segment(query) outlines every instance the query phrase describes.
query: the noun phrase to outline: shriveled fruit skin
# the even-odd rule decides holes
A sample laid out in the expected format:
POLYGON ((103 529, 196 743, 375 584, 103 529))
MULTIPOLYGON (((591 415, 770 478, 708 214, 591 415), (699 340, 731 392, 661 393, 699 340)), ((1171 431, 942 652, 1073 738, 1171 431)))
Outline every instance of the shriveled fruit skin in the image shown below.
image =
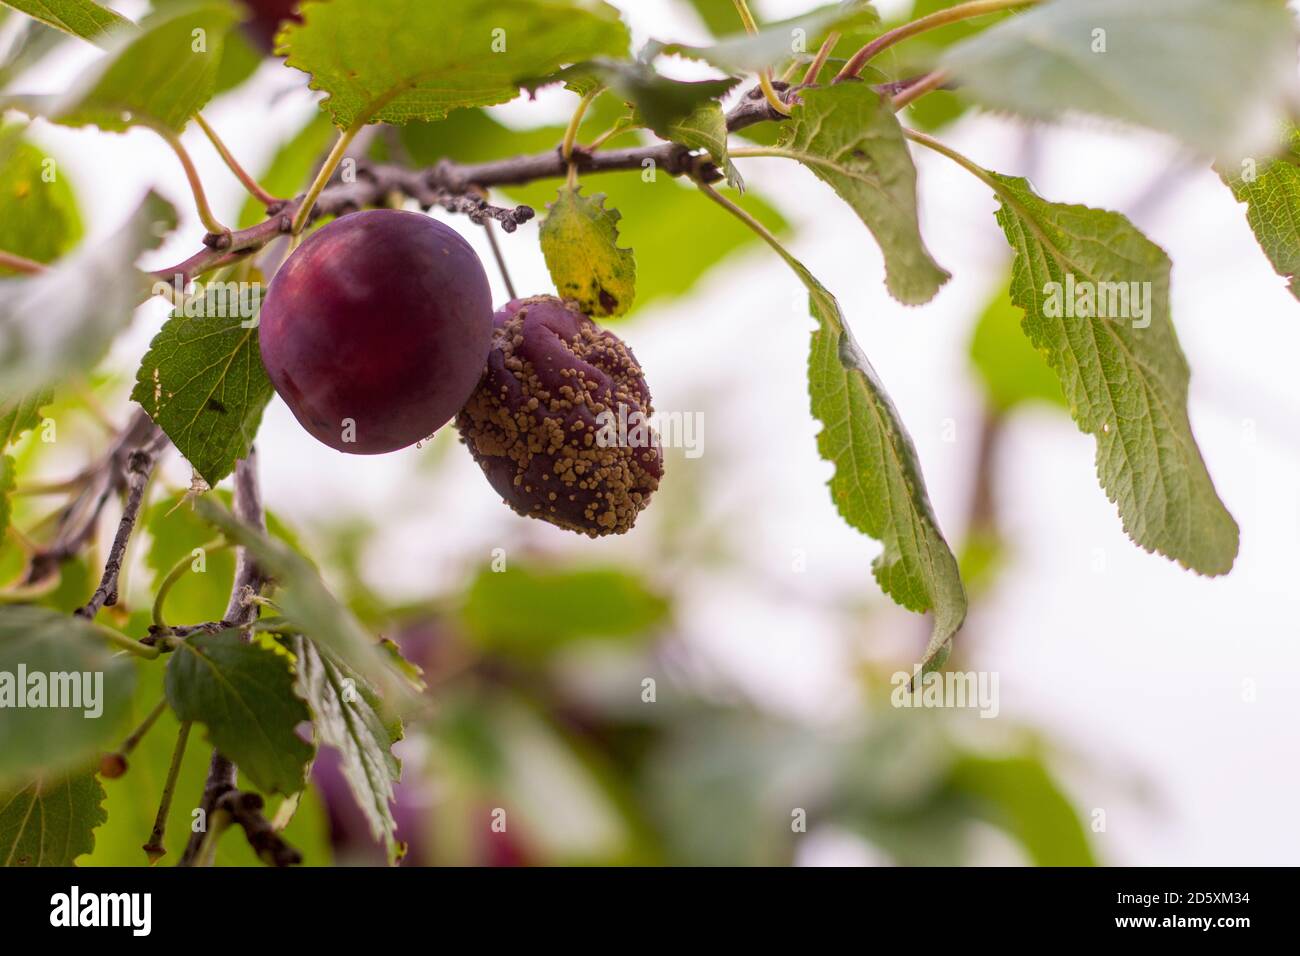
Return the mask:
POLYGON ((481 263, 471 247, 452 229, 422 214, 393 210, 368 210, 344 216, 309 236, 274 276, 261 311, 259 337, 262 360, 276 390, 306 430, 326 445, 351 454, 377 454, 397 450, 426 438, 451 419, 472 393, 483 371, 492 340, 491 288, 481 263))
POLYGON ((663 456, 657 438, 647 430, 649 441, 610 442, 621 404, 630 436, 652 413, 651 397, 641 370, 630 350, 619 338, 558 298, 544 296, 511 301, 494 315, 493 346, 482 381, 457 417, 457 429, 492 486, 516 512, 594 537, 629 531, 663 476, 663 456))

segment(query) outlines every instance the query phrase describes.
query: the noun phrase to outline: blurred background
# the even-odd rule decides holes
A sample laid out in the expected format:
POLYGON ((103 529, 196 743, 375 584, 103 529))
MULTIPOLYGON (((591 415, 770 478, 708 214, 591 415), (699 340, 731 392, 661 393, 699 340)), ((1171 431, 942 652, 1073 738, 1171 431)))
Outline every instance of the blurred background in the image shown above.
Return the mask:
MULTIPOLYGON (((1206 580, 1131 545, 1095 477, 1092 440, 1071 423, 1055 381, 1025 342, 1005 293, 1011 259, 986 188, 941 156, 917 154, 925 241, 954 278, 929 306, 908 310, 887 296, 880 253, 851 210, 803 168, 774 159, 742 160, 747 207, 771 226, 836 296, 912 431, 942 530, 959 554, 973 605, 948 667, 998 675, 998 714, 892 708, 890 676, 918 659, 929 625, 881 596, 869 570, 879 546, 848 528, 833 510, 807 404, 806 365, 811 320, 803 287, 753 236, 685 184, 626 173, 585 178, 586 192, 606 192, 638 261, 637 307, 616 329, 640 358, 660 412, 699 416, 699 456, 668 448, 664 483, 630 535, 594 542, 512 514, 496 497, 449 427, 425 445, 382 457, 342 456, 312 440, 274 399, 258 436, 264 497, 280 534, 300 546, 368 628, 392 638, 426 671, 428 711, 408 724, 397 813, 410 864, 1285 864, 1300 853, 1291 811, 1300 781, 1296 553, 1300 540, 1300 405, 1293 365, 1300 350, 1300 309, 1255 244, 1242 209, 1215 175, 1158 136, 1086 121, 1034 128, 966 110, 952 93, 925 98, 908 118, 998 172, 1029 176, 1045 198, 1121 210, 1173 257, 1174 320, 1191 366, 1191 422, 1221 496, 1241 526, 1241 553, 1230 576, 1206 580)), ((35 123, 26 138, 58 162, 90 244, 115 229, 152 184, 181 210, 183 224, 146 266, 158 267, 191 253, 201 232, 181 170, 162 142, 144 131, 114 136, 35 123)), ((332 138, 302 74, 250 52, 204 115, 272 192, 293 193, 332 138)), ((16 450, 24 476, 64 478, 107 441, 104 424, 125 422, 135 366, 167 314, 158 300, 144 306, 95 379, 56 398, 57 442, 27 438, 16 450)), ((576 97, 552 88, 536 98, 376 137, 369 150, 419 163, 495 158, 554 147, 576 97)), ((120 780, 106 781, 109 815, 88 863, 139 865, 174 737, 163 719, 120 780)), ((127 579, 126 608, 146 617, 153 580, 212 533, 179 502, 191 473, 175 455, 163 471, 127 579)), ((288 831, 310 864, 381 862, 327 751, 288 831)), ((58 93, 97 52, 87 44, 45 42, 13 14, 0 18, 0 80, 11 90, 58 93)), ((697 42, 740 29, 729 0, 615 0, 636 36, 697 42)), ((186 576, 168 603, 176 621, 220 618, 229 588, 230 558, 214 554, 207 574, 186 576)), ((219 219, 258 215, 200 133, 185 134, 219 219)), ((515 284, 523 295, 553 292, 532 223, 500 241, 515 284)), ((201 788, 207 748, 190 746, 171 829, 182 832, 201 788)), ((923 67, 964 25, 896 46, 893 67, 923 67)), ((500 302, 507 298, 480 227, 439 213, 480 251, 500 302)), ((94 587, 89 567, 70 566, 55 600, 76 607, 94 587)), ((583 125, 582 143, 605 131, 619 110, 606 96, 583 125)), ((769 20, 807 11, 805 0, 759 0, 755 10, 769 20)), ((541 183, 507 194, 542 210, 559 183, 541 183)), ((15 522, 36 523, 51 504, 19 497, 15 522)), ((0 552, 0 581, 17 574, 21 558, 9 543, 0 552)), ((158 669, 140 689, 140 716, 159 698, 158 669)), ((251 852, 226 838, 220 861, 251 864, 251 852)), ((876 2, 886 21, 910 14, 912 2, 876 2)), ((669 59, 664 72, 693 79, 695 65, 669 59)), ((119 11, 137 17, 148 4, 119 2, 119 11)))

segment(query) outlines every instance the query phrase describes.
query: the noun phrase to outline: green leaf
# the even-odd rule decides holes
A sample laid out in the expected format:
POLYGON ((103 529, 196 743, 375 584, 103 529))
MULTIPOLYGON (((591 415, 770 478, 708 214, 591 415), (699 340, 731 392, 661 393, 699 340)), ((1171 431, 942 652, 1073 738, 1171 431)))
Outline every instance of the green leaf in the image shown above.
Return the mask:
POLYGON ((114 31, 132 26, 131 22, 117 13, 90 0, 3 0, 3 4, 13 8, 55 29, 90 42, 103 45, 114 31))
POLYGON ((315 749, 296 734, 298 725, 312 718, 306 703, 295 693, 295 677, 289 656, 256 642, 247 644, 235 628, 215 634, 197 634, 177 645, 167 666, 165 684, 166 698, 179 720, 204 723, 210 743, 239 767, 259 789, 288 795, 302 790, 315 749))
POLYGON ((906 609, 919 613, 934 611, 931 636, 920 662, 926 671, 938 668, 947 660, 953 637, 964 621, 968 605, 956 559, 943 536, 931 505, 914 445, 878 375, 848 328, 837 301, 797 259, 770 237, 768 242, 808 288, 811 314, 819 325, 812 335, 809 364, 809 388, 812 416, 824 425, 816 440, 822 457, 836 466, 828 485, 837 510, 852 527, 883 543, 883 550, 873 562, 873 572, 882 590, 906 609))
POLYGON ((114 653, 89 621, 44 607, 12 605, 0 607, 0 700, 4 716, 0 723, 0 781, 28 780, 37 773, 75 769, 93 759, 97 751, 113 746, 134 689, 135 670, 129 657, 114 653))
POLYGON ((1146 551, 1157 551, 1207 576, 1228 572, 1238 549, 1238 527, 1218 497, 1193 436, 1187 410, 1189 372, 1170 317, 1169 285, 1171 264, 1165 253, 1118 213, 1043 201, 1024 179, 984 173, 1002 201, 997 218, 1016 253, 1011 293, 1014 304, 1025 311, 1023 327, 1035 348, 1044 354, 1059 378, 1076 424, 1097 439, 1096 470, 1109 499, 1116 503, 1127 534, 1146 551), (1067 308, 1085 300, 1071 295, 1071 287, 1081 296, 1093 293, 1092 317, 1071 318, 1067 308))
POLYGON ((678 43, 653 44, 643 58, 659 53, 679 55, 704 61, 728 73, 752 73, 799 54, 813 54, 825 36, 833 31, 841 31, 877 22, 880 17, 866 0, 847 0, 843 3, 826 5, 799 17, 764 26, 755 34, 738 33, 725 37, 709 47, 696 47, 678 43))
POLYGON ((970 358, 983 383, 988 402, 997 412, 1005 412, 1027 402, 1042 401, 1064 409, 1068 408, 1059 381, 1047 363, 1047 357, 1036 350, 1023 333, 1020 325, 1023 314, 1010 300, 1009 279, 998 287, 997 292, 977 322, 970 345, 970 358))
MULTIPOLYGON (((83 230, 75 196, 66 179, 52 158, 30 143, 19 141, 0 151, 0 249, 43 263, 48 263, 65 254, 80 240, 83 230)), ((13 274, 0 267, 0 275, 13 274)))
POLYGON ((1079 815, 1041 761, 1033 756, 986 757, 967 754, 961 757, 953 768, 950 784, 962 794, 974 799, 982 816, 1014 837, 1025 850, 1034 866, 1094 866, 1096 861, 1079 815))
POLYGON ((1293 21, 1283 0, 1055 0, 1011 18, 951 49, 940 62, 953 74, 964 94, 983 106, 1051 120, 1071 110, 1113 118, 1167 132, 1198 149, 1217 156, 1240 156, 1263 141, 1287 113, 1287 104, 1296 92, 1296 34, 1293 21))
POLYGON ((0 281, 0 378, 8 396, 43 388, 56 381, 88 371, 101 359, 113 339, 128 323, 134 309, 147 294, 151 281, 132 267, 143 251, 153 249, 177 222, 173 207, 151 191, 121 230, 92 246, 85 246, 43 274, 0 281))
POLYGON ((401 763, 391 752, 392 745, 402 738, 401 722, 385 716, 381 703, 370 685, 334 655, 301 636, 296 636, 292 644, 297 661, 299 694, 310 703, 319 742, 336 749, 341 756, 341 769, 351 791, 368 822, 374 838, 385 845, 391 861, 395 861, 399 848, 395 835, 396 825, 390 806, 395 801, 393 784, 401 778, 401 763))
POLYGON ((629 37, 614 8, 596 0, 396 0, 377 5, 370 0, 334 0, 330 3, 310 4, 303 9, 305 24, 289 24, 278 37, 277 53, 287 54, 287 65, 312 74, 311 87, 329 94, 323 105, 340 129, 379 120, 398 125, 409 121, 440 119, 456 108, 504 103, 516 97, 520 78, 545 76, 563 66, 601 55, 625 56, 629 37))
POLYGON ((21 395, 12 399, 0 396, 0 450, 17 441, 26 431, 38 427, 42 421, 41 408, 53 401, 53 392, 49 389, 41 389, 30 393, 21 395))
MULTIPOLYGON (((743 192, 744 184, 738 171, 729 158, 728 151, 728 134, 725 115, 719 103, 710 101, 701 105, 680 121, 673 123, 661 135, 665 138, 695 150, 703 150, 709 153, 715 165, 722 169, 729 185, 743 192)), ((656 133, 660 130, 651 127, 656 133)))
POLYGON ((275 600, 294 627, 336 655, 373 684, 395 705, 408 691, 409 683, 372 638, 365 633, 352 614, 334 598, 311 563, 289 546, 239 522, 232 513, 207 495, 194 503, 199 515, 222 532, 228 539, 248 549, 258 565, 274 578, 278 585, 275 600))
POLYGON ((131 398, 144 408, 211 488, 233 471, 236 461, 247 455, 273 390, 260 359, 256 321, 261 303, 261 284, 213 283, 187 303, 184 316, 177 312, 162 326, 141 363, 131 398))
POLYGON ((603 194, 583 198, 577 187, 561 187, 540 228, 540 242, 547 265, 560 297, 576 301, 584 313, 597 316, 619 315, 628 311, 635 295, 636 268, 632 250, 618 247, 618 210, 605 208, 603 194))
POLYGON ((1278 157, 1261 160, 1247 159, 1231 174, 1224 173, 1223 178, 1238 201, 1247 204, 1247 220, 1259 243, 1277 273, 1288 280, 1288 286, 1293 296, 1300 298, 1300 172, 1300 130, 1293 126, 1288 129, 1285 153, 1278 157))
POLYGON ((544 655, 573 642, 587 640, 625 640, 651 637, 653 629, 665 623, 670 613, 670 602, 641 578, 618 568, 551 569, 540 566, 511 566, 502 571, 482 570, 465 593, 460 619, 480 646, 516 656, 544 655))
MULTIPOLYGON (((231 5, 207 3, 195 6, 181 5, 155 13, 141 23, 140 29, 124 32, 111 43, 109 54, 93 65, 67 95, 39 104, 39 113, 56 122, 71 126, 95 125, 108 132, 122 132, 134 125, 154 125, 178 134, 192 116, 214 95, 225 34, 237 19, 231 5)), ((34 101, 26 100, 29 110, 34 101)))
POLYGON ((15 462, 12 456, 5 454, 0 454, 0 541, 3 541, 8 529, 12 514, 10 497, 16 486, 15 477, 15 462))
POLYGON ((62 779, 34 781, 17 790, 0 790, 0 861, 5 866, 71 867, 78 856, 92 852, 95 845, 94 830, 106 821, 107 816, 101 805, 105 795, 100 783, 92 772, 62 779))
POLYGON ((885 258, 887 288, 898 301, 913 305, 928 302, 951 276, 931 259, 921 237, 917 211, 916 172, 902 131, 888 101, 864 83, 846 83, 804 91, 775 153, 797 160, 809 168, 853 208, 879 242, 885 258))

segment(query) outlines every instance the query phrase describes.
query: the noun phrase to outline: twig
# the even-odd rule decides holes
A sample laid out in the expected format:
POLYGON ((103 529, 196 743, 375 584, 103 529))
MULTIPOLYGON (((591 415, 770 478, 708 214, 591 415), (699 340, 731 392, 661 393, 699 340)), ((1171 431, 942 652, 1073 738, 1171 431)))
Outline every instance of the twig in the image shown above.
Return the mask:
POLYGON ((176 782, 185 751, 192 723, 186 721, 181 723, 176 744, 173 751, 154 824, 148 840, 142 847, 148 858, 151 865, 157 862, 166 852, 163 840, 174 793, 176 782))
MULTIPOLYGON (((238 547, 236 553, 236 569, 226 612, 222 622, 230 627, 246 627, 257 617, 259 606, 247 598, 258 593, 268 580, 244 547, 238 547)), ((265 520, 258 482, 256 448, 250 448, 248 456, 237 463, 235 471, 234 516, 248 526, 264 532, 265 520)), ((236 789, 237 773, 235 765, 218 751, 214 749, 200 805, 210 830, 214 825, 214 816, 221 798, 236 789)), ((205 832, 192 833, 178 866, 193 866, 200 862, 205 846, 205 832)))
POLYGON ((100 583, 88 603, 76 611, 76 615, 93 620, 103 606, 114 606, 118 600, 119 577, 127 548, 143 503, 149 480, 156 461, 156 452, 152 449, 157 442, 151 442, 149 446, 132 452, 127 463, 127 496, 114 540, 111 546, 100 583))
POLYGON ((230 789, 218 799, 217 810, 229 814, 233 822, 242 828, 250 845, 263 862, 276 867, 288 867, 302 862, 302 855, 287 842, 263 814, 264 802, 260 794, 230 789))

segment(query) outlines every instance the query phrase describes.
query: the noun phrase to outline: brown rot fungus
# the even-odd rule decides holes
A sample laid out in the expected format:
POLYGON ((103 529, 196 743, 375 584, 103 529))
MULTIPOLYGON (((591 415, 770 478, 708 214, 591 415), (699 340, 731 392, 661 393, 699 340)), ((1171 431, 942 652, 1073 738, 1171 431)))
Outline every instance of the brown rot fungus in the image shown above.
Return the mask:
POLYGON ((484 376, 455 421, 462 438, 494 488, 516 512, 594 537, 629 531, 663 476, 663 460, 658 438, 650 426, 651 397, 639 365, 625 343, 572 306, 550 295, 508 302, 494 317, 493 343, 484 376))

